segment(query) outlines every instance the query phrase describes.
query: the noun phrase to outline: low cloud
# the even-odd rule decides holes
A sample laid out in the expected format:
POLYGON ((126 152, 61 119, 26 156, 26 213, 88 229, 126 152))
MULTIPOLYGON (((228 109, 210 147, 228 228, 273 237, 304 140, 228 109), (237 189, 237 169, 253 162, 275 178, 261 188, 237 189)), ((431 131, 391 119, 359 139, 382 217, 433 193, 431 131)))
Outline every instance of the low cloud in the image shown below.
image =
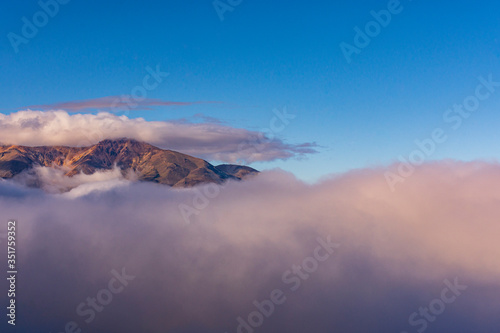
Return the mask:
POLYGON ((66 195, 73 196, 77 193, 87 193, 89 189, 98 189, 104 186, 105 190, 109 188, 108 184, 124 183, 128 181, 137 181, 137 176, 132 172, 124 174, 122 170, 116 166, 110 170, 99 170, 90 175, 80 173, 70 177, 64 175, 72 169, 61 167, 48 167, 36 166, 33 168, 25 171, 15 176, 12 180, 14 183, 28 187, 39 188, 48 193, 65 193, 77 188, 76 190, 66 195))
POLYGON ((313 143, 290 144, 276 138, 269 138, 263 133, 229 126, 212 122, 206 123, 181 123, 173 121, 147 121, 141 118, 132 119, 125 116, 118 116, 110 113, 86 114, 69 114, 64 111, 37 111, 27 110, 6 115, 0 114, 0 143, 33 146, 48 145, 89 146, 95 144, 104 139, 113 139, 125 137, 147 142, 161 148, 174 150, 212 161, 222 161, 230 163, 248 163, 260 161, 270 161, 280 159, 300 158, 316 152, 317 145, 313 143))
MULTIPOLYGON (((82 184, 70 192, 93 186, 71 196, 45 194, 40 191, 23 189, 6 181, 0 182, 0 219, 16 218, 18 222, 19 310, 18 328, 25 332, 63 332, 67 322, 74 321, 84 332, 237 332, 239 316, 246 321, 257 308, 253 301, 263 302, 278 288, 287 300, 275 309, 254 332, 424 332, 492 332, 500 327, 498 295, 500 291, 499 235, 500 165, 480 162, 467 163, 445 161, 424 165, 393 194, 382 177, 386 169, 360 170, 329 178, 313 185, 303 183, 290 174, 279 170, 264 172, 244 182, 229 182, 200 207, 199 196, 209 193, 205 187, 178 189, 146 183, 131 183, 119 187, 119 179, 82 184), (122 271, 136 278, 89 322, 76 313, 76 307, 108 286, 113 270, 122 271), (342 244, 312 272, 299 279, 301 285, 295 291, 283 279, 283 274, 305 264, 318 246, 318 238, 342 244), (433 315, 424 323, 419 309, 436 307, 447 282, 468 287, 448 292, 447 297, 460 294, 438 315, 433 315), (198 205, 199 211, 188 225, 179 211, 179 204, 198 205), (416 312, 420 322, 411 326, 408 318, 416 312)), ((5 266, 5 256, 1 255, 0 264, 5 266)))

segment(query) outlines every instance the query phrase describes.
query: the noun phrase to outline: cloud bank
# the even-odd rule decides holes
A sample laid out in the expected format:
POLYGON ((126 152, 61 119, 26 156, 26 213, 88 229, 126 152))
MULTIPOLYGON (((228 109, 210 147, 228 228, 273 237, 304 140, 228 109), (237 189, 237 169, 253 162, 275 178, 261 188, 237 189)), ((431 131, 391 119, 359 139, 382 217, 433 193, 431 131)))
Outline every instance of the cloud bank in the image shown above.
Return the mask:
POLYGON ((132 181, 137 181, 138 177, 132 171, 125 174, 121 169, 116 166, 110 170, 99 170, 90 175, 82 173, 69 177, 65 175, 71 169, 62 167, 48 167, 37 166, 19 174, 12 178, 12 183, 34 188, 42 188, 45 192, 54 194, 67 192, 75 189, 73 193, 82 193, 83 190, 94 188, 105 188, 105 184, 123 184, 132 181))
MULTIPOLYGON (((500 234, 500 166, 496 164, 445 161, 424 165, 393 194, 385 183, 384 170, 360 170, 326 179, 314 185, 308 185, 279 170, 265 172, 245 182, 229 182, 217 191, 209 188, 173 189, 163 186, 109 179, 103 183, 87 183, 73 189, 73 195, 50 195, 38 190, 26 190, 6 181, 0 182, 0 220, 17 219, 19 263, 18 328, 25 332, 63 332, 66 324, 73 322, 84 332, 292 332, 495 332, 500 326, 500 270, 498 238, 500 234), (266 304, 275 290, 281 291, 280 301, 258 327, 246 329, 239 323, 259 320, 256 304, 266 304), (115 277, 117 272, 134 278, 108 302, 106 289, 120 287, 115 277), (318 252, 318 238, 340 244, 326 259, 326 249, 318 252), (181 203, 197 210, 188 225, 179 210, 181 203), (88 298, 99 298, 107 304, 93 311, 87 304, 88 298), (314 263, 317 254, 326 260, 314 263), (86 315, 77 314, 78 306, 86 315)), ((5 266, 5 255, 1 254, 0 265, 5 266)), ((4 280, 0 285, 3 291, 7 287, 4 280)))
POLYGON ((213 161, 222 161, 230 163, 246 163, 301 157, 317 152, 315 143, 290 144, 276 138, 269 138, 264 133, 237 128, 215 123, 184 123, 164 121, 147 121, 141 118, 132 119, 125 116, 118 116, 110 113, 86 114, 69 114, 64 111, 35 111, 27 110, 6 115, 0 114, 0 143, 32 146, 49 145, 88 146, 95 144, 104 139, 115 139, 125 137, 131 138, 149 143, 165 149, 169 149, 213 161))

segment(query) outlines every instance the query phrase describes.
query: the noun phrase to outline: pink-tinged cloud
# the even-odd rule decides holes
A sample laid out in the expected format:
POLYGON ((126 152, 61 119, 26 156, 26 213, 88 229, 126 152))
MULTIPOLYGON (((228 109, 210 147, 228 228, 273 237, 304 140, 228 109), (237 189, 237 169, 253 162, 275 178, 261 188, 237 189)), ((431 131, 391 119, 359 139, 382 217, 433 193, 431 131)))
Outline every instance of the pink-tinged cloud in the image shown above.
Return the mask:
MULTIPOLYGON (((500 326, 500 245, 500 165, 487 163, 443 162, 422 165, 396 192, 391 192, 383 176, 387 169, 359 170, 330 178, 316 184, 306 184, 283 171, 266 171, 246 181, 227 183, 216 192, 211 186, 188 189, 174 189, 149 183, 130 183, 116 175, 82 176, 80 186, 65 194, 50 195, 16 186, 8 181, 0 181, 0 222, 17 217, 19 225, 16 241, 19 251, 19 293, 16 300, 26 314, 16 327, 22 333, 63 332, 67 322, 75 320, 84 332, 248 333, 252 330, 238 329, 238 318, 259 323, 256 303, 266 306, 261 325, 253 333, 408 332, 450 332, 497 333, 500 326), (121 271, 124 266, 126 273, 136 277, 101 312, 95 311, 95 320, 86 324, 89 315, 78 316, 75 309, 89 297, 107 299, 101 290, 107 287, 113 269, 121 271), (280 289, 286 299, 271 310, 268 300, 273 291, 280 289), (318 237, 341 245, 331 253, 324 247, 318 248, 318 237), (178 207, 183 204, 192 208, 191 223, 186 223, 178 207)), ((56 178, 58 182, 76 182, 56 175, 46 175, 45 180, 56 178)), ((1 290, 9 290, 5 278, 0 283, 1 290)), ((0 263, 8 265, 4 255, 0 263)))
POLYGON ((27 106, 31 109, 48 110, 63 110, 73 112, 98 110, 109 111, 128 111, 136 109, 143 110, 148 110, 156 106, 188 106, 198 104, 209 104, 220 103, 222 102, 210 101, 201 101, 189 102, 169 101, 160 99, 144 98, 135 98, 129 95, 121 95, 119 96, 110 96, 93 99, 81 100, 64 102, 49 104, 27 106))
POLYGON ((212 161, 221 161, 231 163, 250 163, 260 161, 270 161, 280 159, 300 158, 316 153, 317 144, 311 143, 289 144, 277 138, 270 139, 262 132, 236 128, 216 122, 212 119, 204 119, 210 122, 198 123, 193 123, 170 121, 147 121, 141 118, 130 118, 106 112, 101 112, 97 114, 70 114, 64 111, 35 111, 27 110, 6 115, 0 114, 0 144, 11 144, 33 146, 47 145, 88 146, 95 144, 105 139, 113 139, 125 137, 147 142, 164 149, 170 149, 212 161))

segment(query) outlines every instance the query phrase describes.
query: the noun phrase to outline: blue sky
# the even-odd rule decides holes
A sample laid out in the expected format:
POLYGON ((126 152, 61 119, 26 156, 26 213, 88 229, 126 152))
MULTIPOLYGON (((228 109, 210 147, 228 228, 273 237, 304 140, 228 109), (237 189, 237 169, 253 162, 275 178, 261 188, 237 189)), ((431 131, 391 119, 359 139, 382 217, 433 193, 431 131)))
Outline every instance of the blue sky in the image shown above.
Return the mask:
MULTIPOLYGON (((49 104, 127 94, 143 79, 147 66, 160 68, 171 74, 147 97, 176 101, 217 101, 222 103, 179 107, 163 106, 148 110, 134 109, 129 116, 155 120, 187 118, 199 113, 222 120, 231 126, 257 130, 268 127, 275 109, 284 109, 297 116, 278 136, 289 143, 317 142, 318 153, 301 160, 278 161, 254 164, 260 169, 278 166, 306 180, 314 180, 326 174, 364 167, 386 165, 415 150, 414 140, 428 138, 435 128, 449 126, 442 123, 445 111, 474 92, 480 76, 491 76, 500 82, 500 24, 498 20, 499 4, 495 2, 401 0, 402 12, 393 16, 390 24, 371 40, 369 45, 347 62, 339 46, 341 42, 353 44, 355 26, 362 28, 373 19, 369 12, 387 9, 388 1, 358 1, 341 3, 328 1, 296 2, 243 1, 220 19, 211 1, 71 1, 59 7, 59 12, 26 44, 19 45, 19 52, 15 52, 7 36, 11 32, 21 35, 22 17, 32 18, 41 8, 37 1, 4 2, 0 17, 0 112, 11 113, 30 105, 49 104)), ((449 137, 429 159, 495 159, 499 158, 498 137, 500 88, 456 131, 448 131, 449 137)))

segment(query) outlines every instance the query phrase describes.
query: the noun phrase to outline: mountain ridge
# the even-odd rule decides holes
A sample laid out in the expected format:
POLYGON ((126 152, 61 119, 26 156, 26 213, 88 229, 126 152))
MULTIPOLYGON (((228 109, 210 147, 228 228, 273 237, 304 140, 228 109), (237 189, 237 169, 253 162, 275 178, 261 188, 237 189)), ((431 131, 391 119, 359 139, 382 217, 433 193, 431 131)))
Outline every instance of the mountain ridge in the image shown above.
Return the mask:
POLYGON ((148 181, 168 185, 174 187, 190 187, 205 183, 215 183, 220 184, 230 179, 239 180, 259 172, 255 169, 245 166, 226 164, 215 166, 204 160, 172 150, 162 149, 147 143, 127 138, 101 140, 98 144, 87 147, 52 146, 39 146, 35 147, 15 145, 0 146, 0 178, 10 179, 37 166, 65 169, 65 176, 70 177, 79 174, 91 175, 98 171, 110 170, 118 166, 124 175, 132 170, 137 176, 139 181, 148 181))

